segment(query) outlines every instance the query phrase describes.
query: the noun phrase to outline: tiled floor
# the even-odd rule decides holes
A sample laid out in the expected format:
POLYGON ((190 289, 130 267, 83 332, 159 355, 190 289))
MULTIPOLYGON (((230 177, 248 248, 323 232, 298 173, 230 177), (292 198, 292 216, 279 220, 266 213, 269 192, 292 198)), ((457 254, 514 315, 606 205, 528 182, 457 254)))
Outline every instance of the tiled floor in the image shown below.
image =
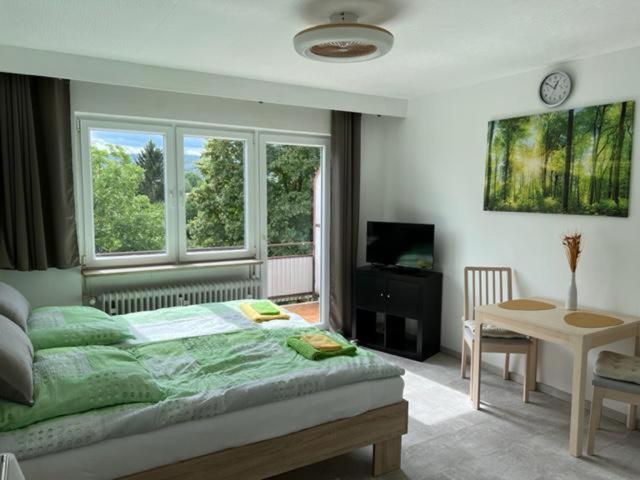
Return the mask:
POLYGON ((301 316, 305 320, 310 323, 317 323, 319 320, 320 311, 319 313, 319 302, 306 302, 304 303, 283 305, 286 309, 301 316))
MULTIPOLYGON (((405 398, 409 401, 410 411, 409 432, 403 439, 402 470, 378 478, 385 480, 450 480, 454 479, 467 480, 503 479, 514 480, 589 480, 640 479, 640 432, 626 432, 623 424, 604 419, 597 437, 596 456, 577 459, 568 454, 569 403, 534 391, 529 404, 521 404, 521 385, 487 373, 483 375, 483 407, 481 411, 473 411, 468 398, 468 381, 459 378, 459 360, 441 353, 421 363, 387 355, 382 356, 405 367, 405 398)), ((365 448, 337 458, 278 476, 273 480, 361 480, 370 478, 371 448, 365 448)))

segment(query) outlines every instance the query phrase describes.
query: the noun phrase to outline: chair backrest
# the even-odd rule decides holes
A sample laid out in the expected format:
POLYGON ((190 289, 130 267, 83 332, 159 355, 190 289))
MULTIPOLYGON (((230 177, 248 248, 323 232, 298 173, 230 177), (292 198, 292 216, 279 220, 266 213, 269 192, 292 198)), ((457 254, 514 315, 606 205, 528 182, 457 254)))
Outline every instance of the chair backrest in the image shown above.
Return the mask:
POLYGON ((464 284, 464 311, 465 319, 475 320, 475 307, 481 305, 499 303, 512 299, 512 271, 510 267, 465 267, 464 272, 465 279, 464 284))

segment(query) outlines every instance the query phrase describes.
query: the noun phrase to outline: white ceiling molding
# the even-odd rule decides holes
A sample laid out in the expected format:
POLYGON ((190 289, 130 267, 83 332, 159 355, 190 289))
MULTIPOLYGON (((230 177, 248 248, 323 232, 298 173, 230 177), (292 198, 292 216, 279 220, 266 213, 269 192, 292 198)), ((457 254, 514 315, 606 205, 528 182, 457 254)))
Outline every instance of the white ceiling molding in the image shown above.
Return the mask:
POLYGON ((65 78, 72 80, 212 96, 285 105, 324 109, 332 109, 398 117, 405 117, 407 108, 407 99, 402 99, 301 86, 162 67, 62 53, 0 45, 0 70, 5 72, 65 78))

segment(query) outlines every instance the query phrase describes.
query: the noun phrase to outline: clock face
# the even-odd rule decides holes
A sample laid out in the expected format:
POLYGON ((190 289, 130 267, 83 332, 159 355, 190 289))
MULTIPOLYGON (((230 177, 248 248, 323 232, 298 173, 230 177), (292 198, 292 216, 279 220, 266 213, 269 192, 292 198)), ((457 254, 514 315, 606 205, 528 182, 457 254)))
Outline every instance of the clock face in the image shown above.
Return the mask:
POLYGON ((549 106, 557 106, 563 103, 567 99, 571 92, 572 87, 571 80, 568 74, 564 72, 559 71, 551 73, 545 77, 540 85, 539 94, 542 101, 549 106))

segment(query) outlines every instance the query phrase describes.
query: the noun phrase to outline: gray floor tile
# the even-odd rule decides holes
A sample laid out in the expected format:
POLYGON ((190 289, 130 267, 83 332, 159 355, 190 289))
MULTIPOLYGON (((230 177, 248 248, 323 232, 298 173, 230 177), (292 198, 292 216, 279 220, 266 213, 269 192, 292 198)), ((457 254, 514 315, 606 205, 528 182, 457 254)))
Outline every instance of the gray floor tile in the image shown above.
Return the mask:
MULTIPOLYGON (((409 433, 403 438, 402 470, 378 478, 384 480, 595 480, 640 479, 640 433, 626 431, 624 425, 604 419, 597 437, 596 456, 577 459, 570 456, 568 450, 570 404, 538 392, 532 393, 530 404, 521 403, 522 385, 483 372, 482 383, 482 411, 473 410, 468 396, 469 380, 459 378, 459 360, 443 354, 437 355, 422 363, 394 356, 380 354, 405 369, 405 397, 409 402, 409 433)), ((363 480, 371 478, 371 448, 364 448, 348 454, 278 476, 271 480, 363 480)))

